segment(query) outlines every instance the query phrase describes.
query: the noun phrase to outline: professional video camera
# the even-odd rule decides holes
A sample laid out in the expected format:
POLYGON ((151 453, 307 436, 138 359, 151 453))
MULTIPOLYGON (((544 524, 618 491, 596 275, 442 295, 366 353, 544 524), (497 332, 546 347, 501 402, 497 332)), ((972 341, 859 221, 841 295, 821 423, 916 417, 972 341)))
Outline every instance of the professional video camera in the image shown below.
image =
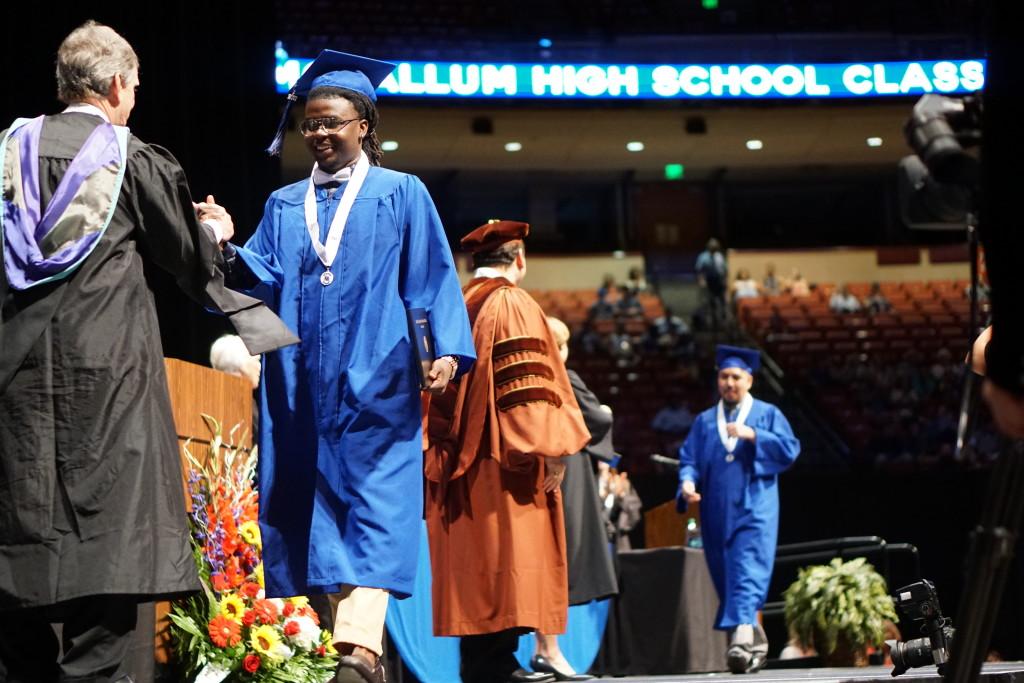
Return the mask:
POLYGON ((922 622, 921 631, 926 636, 906 641, 886 640, 894 667, 891 673, 893 677, 901 675, 911 668, 936 664, 940 675, 944 675, 954 634, 950 619, 943 617, 934 585, 929 580, 921 580, 898 590, 894 596, 896 606, 902 615, 911 621, 922 622))
POLYGON ((962 230, 967 228, 968 213, 975 210, 973 195, 978 186, 980 167, 978 157, 967 150, 981 143, 981 125, 982 103, 979 95, 954 98, 938 95, 925 95, 919 99, 904 127, 904 135, 914 154, 901 159, 898 191, 901 215, 908 228, 937 230, 962 230))

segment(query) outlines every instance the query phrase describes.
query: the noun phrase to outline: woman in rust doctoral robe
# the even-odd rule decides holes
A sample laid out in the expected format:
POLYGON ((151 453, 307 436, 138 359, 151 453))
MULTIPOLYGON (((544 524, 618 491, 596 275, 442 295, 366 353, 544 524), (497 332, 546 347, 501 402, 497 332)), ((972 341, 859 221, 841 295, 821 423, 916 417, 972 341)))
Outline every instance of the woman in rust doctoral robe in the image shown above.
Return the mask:
POLYGON ((426 517, 430 541, 433 584, 434 633, 445 636, 485 634, 513 628, 537 629, 549 635, 564 632, 568 605, 564 523, 560 491, 545 493, 543 456, 558 457, 577 453, 591 440, 542 309, 527 293, 502 277, 475 278, 464 289, 478 360, 471 371, 430 404, 430 446, 426 454, 426 517))

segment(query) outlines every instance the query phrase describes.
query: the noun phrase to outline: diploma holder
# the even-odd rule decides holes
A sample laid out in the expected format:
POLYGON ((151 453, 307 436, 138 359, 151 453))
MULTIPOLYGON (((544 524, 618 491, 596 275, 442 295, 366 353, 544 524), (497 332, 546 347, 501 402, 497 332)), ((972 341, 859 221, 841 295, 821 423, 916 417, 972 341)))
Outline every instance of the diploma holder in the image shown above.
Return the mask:
POLYGON ((429 374, 436 356, 433 337, 427 313, 424 308, 413 308, 406 310, 411 342, 413 342, 413 359, 419 370, 421 388, 426 389, 430 383, 429 374))

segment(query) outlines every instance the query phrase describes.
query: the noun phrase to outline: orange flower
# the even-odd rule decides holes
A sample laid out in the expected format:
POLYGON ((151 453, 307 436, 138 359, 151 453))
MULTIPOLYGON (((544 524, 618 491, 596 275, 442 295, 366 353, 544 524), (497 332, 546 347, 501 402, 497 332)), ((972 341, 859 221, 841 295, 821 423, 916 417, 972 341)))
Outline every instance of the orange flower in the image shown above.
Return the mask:
POLYGON ((231 588, 230 584, 225 575, 218 573, 211 575, 211 580, 214 590, 218 592, 218 593, 227 591, 231 588))
POLYGON ((292 615, 296 609, 294 604, 290 602, 286 602, 282 611, 284 616, 287 617, 292 615))
POLYGON ((242 623, 246 626, 249 627, 253 626, 256 621, 256 612, 250 609, 245 612, 242 619, 242 623))
POLYGON ((265 599, 255 600, 253 607, 257 621, 264 624, 274 624, 278 619, 278 609, 275 604, 265 599))
POLYGON ((224 615, 218 615, 209 622, 208 631, 211 641, 217 646, 223 648, 232 647, 240 642, 241 638, 241 625, 224 615))
POLYGON ((233 588, 239 588, 244 582, 245 576, 240 567, 240 559, 236 556, 232 556, 226 560, 224 570, 228 584, 233 588))
POLYGON ((240 592, 245 596, 251 599, 255 599, 259 593, 260 587, 256 582, 245 582, 241 587, 240 592))

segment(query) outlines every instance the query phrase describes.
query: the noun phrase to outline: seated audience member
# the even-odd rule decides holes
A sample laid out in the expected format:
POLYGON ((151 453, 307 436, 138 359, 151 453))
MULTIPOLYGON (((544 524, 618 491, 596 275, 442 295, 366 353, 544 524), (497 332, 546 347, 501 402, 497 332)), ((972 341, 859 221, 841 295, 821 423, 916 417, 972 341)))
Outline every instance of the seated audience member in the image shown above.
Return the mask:
POLYGON ((694 416, 688 409, 680 394, 671 391, 667 398, 667 404, 659 410, 652 420, 650 427, 657 432, 671 437, 680 438, 688 432, 694 420, 694 416))
POLYGON ((671 346, 673 342, 666 340, 667 343, 662 343, 662 338, 670 336, 675 337, 689 335, 690 331, 689 327, 683 319, 675 315, 671 307, 665 306, 663 315, 655 319, 652 323, 650 331, 658 346, 671 346))
POLYGON ((663 315, 655 319, 648 330, 647 348, 654 350, 659 350, 675 357, 691 355, 693 348, 693 340, 689 326, 683 319, 675 315, 670 307, 665 307, 663 315))
POLYGON ((775 266, 771 263, 767 263, 765 267, 765 274, 761 284, 761 290, 764 295, 773 296, 779 294, 782 290, 782 284, 775 274, 775 266))
POLYGON ((616 290, 616 285, 614 276, 607 274, 602 278, 602 282, 597 292, 598 298, 606 300, 614 297, 616 290))
POLYGON ((624 323, 620 321, 616 325, 616 330, 607 336, 606 343, 606 347, 610 355, 622 364, 626 364, 636 360, 636 350, 632 338, 626 330, 624 323))
POLYGON ((615 308, 607 299, 607 294, 601 289, 598 292, 598 298, 591 306, 588 311, 588 320, 592 320, 609 319, 615 316, 615 308))
POLYGON ((261 361, 259 356, 250 355, 240 337, 236 335, 224 335, 216 340, 210 349, 210 364, 212 368, 248 380, 254 389, 259 385, 261 370, 261 361))
POLYGON ((795 297, 806 297, 810 295, 810 285, 798 270, 793 270, 793 276, 789 282, 788 293, 795 297))
POLYGON ((848 287, 844 284, 839 286, 830 298, 829 309, 836 313, 843 314, 854 313, 860 311, 862 307, 860 302, 855 295, 849 292, 848 287))
POLYGON ((633 294, 638 296, 641 293, 647 291, 648 287, 647 283, 645 279, 643 270, 638 267, 632 267, 628 273, 627 286, 633 294))
POLYGON ((732 286, 732 298, 734 302, 746 298, 755 298, 761 295, 759 285, 755 279, 751 277, 748 269, 739 269, 732 286))
POLYGON ((602 343, 601 335, 595 330, 591 318, 584 321, 578 335, 578 341, 585 354, 593 354, 601 347, 602 343))
POLYGON ((881 291, 879 283, 874 282, 868 295, 865 299, 864 304, 865 309, 871 314, 885 313, 892 309, 891 302, 887 299, 881 291))
POLYGON ((619 287, 620 297, 616 307, 618 315, 629 317, 643 315, 643 308, 635 294, 628 285, 622 285, 619 287))

